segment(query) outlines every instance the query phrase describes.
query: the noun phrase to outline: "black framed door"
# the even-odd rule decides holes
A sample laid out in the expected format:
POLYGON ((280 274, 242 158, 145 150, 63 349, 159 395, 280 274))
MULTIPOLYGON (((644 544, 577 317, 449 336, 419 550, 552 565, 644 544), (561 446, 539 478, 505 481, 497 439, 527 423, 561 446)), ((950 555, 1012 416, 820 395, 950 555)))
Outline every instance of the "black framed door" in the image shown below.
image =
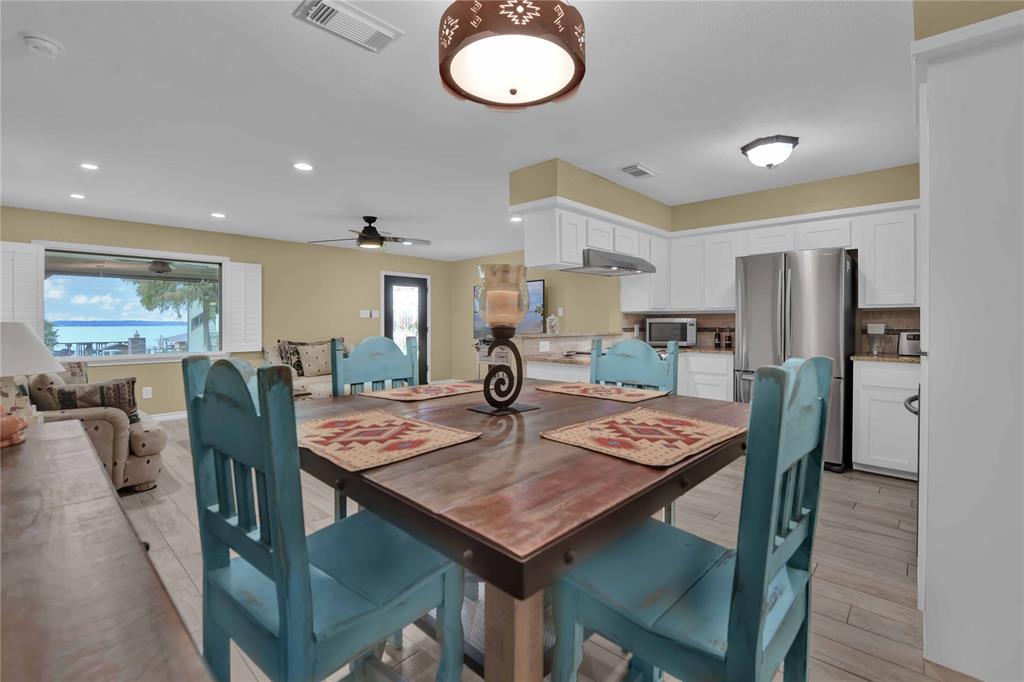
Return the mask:
POLYGON ((395 341, 404 352, 406 348, 406 337, 413 336, 418 337, 419 384, 427 383, 429 350, 428 345, 428 280, 423 277, 392 275, 384 275, 384 335, 395 341))

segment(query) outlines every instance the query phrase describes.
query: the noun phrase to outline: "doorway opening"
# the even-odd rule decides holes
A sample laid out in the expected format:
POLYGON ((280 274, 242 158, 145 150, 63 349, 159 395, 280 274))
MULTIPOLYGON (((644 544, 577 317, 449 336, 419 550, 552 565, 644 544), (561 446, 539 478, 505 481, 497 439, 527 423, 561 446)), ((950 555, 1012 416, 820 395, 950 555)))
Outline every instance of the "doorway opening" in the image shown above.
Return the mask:
POLYGON ((430 276, 423 275, 384 272, 382 276, 382 293, 383 309, 381 334, 391 339, 405 352, 407 337, 417 337, 418 343, 419 384, 424 384, 429 382, 429 367, 430 313, 429 296, 430 276))

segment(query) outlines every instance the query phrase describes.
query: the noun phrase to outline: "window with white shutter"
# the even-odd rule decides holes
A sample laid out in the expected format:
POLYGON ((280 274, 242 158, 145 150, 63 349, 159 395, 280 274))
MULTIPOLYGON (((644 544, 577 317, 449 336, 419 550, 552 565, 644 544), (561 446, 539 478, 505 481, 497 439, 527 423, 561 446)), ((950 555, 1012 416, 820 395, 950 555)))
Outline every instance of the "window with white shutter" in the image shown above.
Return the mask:
POLYGON ((232 262, 225 264, 227 276, 225 315, 227 338, 226 350, 233 352, 262 351, 262 268, 260 264, 232 262))
POLYGON ((44 334, 43 309, 44 252, 42 247, 36 244, 13 242, 0 242, 0 320, 24 322, 42 339, 44 334))

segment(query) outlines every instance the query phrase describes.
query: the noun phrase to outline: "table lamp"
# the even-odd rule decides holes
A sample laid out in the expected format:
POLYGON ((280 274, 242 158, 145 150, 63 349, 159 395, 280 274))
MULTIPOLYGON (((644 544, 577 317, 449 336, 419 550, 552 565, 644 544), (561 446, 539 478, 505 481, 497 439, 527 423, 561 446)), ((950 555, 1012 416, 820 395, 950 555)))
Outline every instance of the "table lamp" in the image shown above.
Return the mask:
POLYGON ((488 404, 468 408, 474 411, 497 415, 510 414, 537 409, 534 405, 514 404, 522 388, 523 374, 522 359, 518 349, 511 340, 519 323, 525 315, 529 305, 529 296, 526 278, 526 267, 521 265, 499 264, 487 264, 479 266, 480 285, 477 292, 477 301, 481 317, 490 328, 493 339, 487 351, 488 358, 499 348, 507 348, 515 362, 515 369, 504 363, 492 364, 484 380, 484 396, 488 404))
POLYGON ((19 405, 15 403, 19 395, 13 376, 38 374, 49 372, 60 372, 64 369, 29 326, 21 322, 1 322, 0 327, 0 393, 2 413, 6 415, 19 405))

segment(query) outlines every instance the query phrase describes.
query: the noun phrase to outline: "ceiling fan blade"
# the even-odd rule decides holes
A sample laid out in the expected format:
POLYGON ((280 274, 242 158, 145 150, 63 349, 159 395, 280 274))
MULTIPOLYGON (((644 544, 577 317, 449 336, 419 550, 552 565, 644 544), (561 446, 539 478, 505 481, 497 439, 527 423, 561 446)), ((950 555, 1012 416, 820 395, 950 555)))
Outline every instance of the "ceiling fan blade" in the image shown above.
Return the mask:
POLYGON ((355 238, 345 238, 341 239, 336 239, 316 240, 305 242, 308 244, 313 244, 334 242, 347 241, 355 241, 355 238))
POLYGON ((419 245, 428 246, 432 244, 429 240, 422 239, 408 238, 389 236, 382 237, 385 241, 405 244, 408 245, 419 245))

